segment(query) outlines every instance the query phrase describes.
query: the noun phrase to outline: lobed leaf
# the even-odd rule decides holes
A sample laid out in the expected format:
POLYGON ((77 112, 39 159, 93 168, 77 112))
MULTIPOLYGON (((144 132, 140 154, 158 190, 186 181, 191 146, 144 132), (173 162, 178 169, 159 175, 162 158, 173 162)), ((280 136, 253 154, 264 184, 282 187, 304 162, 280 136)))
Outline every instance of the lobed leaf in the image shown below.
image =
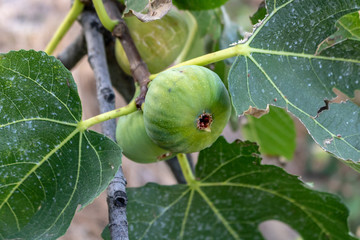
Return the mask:
MULTIPOLYGON (((359 106, 350 101, 339 103, 331 103, 336 96, 332 89, 336 88, 351 98, 355 90, 360 89, 360 69, 359 52, 349 51, 325 51, 317 52, 319 45, 329 36, 335 32, 337 20, 346 15, 360 9, 360 0, 329 1, 325 0, 300 0, 268 0, 267 5, 268 15, 245 44, 249 54, 237 58, 229 74, 229 88, 235 108, 238 114, 242 114, 250 107, 258 109, 266 109, 268 105, 278 106, 286 109, 300 119, 316 142, 325 150, 332 153, 341 159, 352 161, 352 166, 359 165, 360 159, 360 115, 359 106)), ((342 48, 353 49, 351 41, 343 41, 342 48)), ((333 45, 334 49, 339 45, 333 45)))
POLYGON ((316 191, 308 187, 296 177, 289 174, 279 167, 268 165, 261 165, 256 144, 248 142, 237 141, 231 144, 227 143, 224 138, 220 137, 213 146, 200 152, 199 159, 196 169, 196 180, 188 185, 162 186, 152 183, 140 188, 132 188, 128 189, 129 204, 127 209, 128 215, 130 239, 264 239, 257 227, 264 221, 274 219, 286 223, 296 230, 305 239, 335 239, 342 240, 355 238, 350 235, 347 223, 348 211, 337 196, 316 191))
POLYGON ((71 74, 60 62, 53 57, 49 57, 44 52, 26 51, 22 50, 0 55, 0 196, 0 239, 22 238, 27 239, 55 239, 65 233, 79 204, 83 207, 87 205, 105 189, 121 163, 121 150, 114 142, 102 135, 92 131, 84 131, 77 127, 81 119, 81 105, 76 86, 71 74))

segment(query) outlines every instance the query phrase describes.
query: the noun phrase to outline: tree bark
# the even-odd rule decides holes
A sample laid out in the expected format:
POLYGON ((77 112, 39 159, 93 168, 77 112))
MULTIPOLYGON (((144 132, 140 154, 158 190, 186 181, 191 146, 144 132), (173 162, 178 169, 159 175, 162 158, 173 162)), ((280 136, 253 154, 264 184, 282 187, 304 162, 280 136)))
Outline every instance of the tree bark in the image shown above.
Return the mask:
MULTIPOLYGON (((84 11, 81 16, 80 21, 84 29, 87 46, 88 56, 88 60, 94 72, 97 86, 97 95, 101 113, 107 112, 111 110, 115 109, 115 95, 112 88, 106 57, 104 42, 102 31, 102 26, 96 14, 91 11, 84 11)), ((126 214, 127 197, 126 192, 126 181, 121 166, 114 178, 109 185, 107 192, 107 200, 109 211, 109 226, 112 239, 128 240, 128 226, 126 214)), ((102 130, 104 134, 115 141, 116 127, 116 119, 112 119, 102 123, 102 130)))

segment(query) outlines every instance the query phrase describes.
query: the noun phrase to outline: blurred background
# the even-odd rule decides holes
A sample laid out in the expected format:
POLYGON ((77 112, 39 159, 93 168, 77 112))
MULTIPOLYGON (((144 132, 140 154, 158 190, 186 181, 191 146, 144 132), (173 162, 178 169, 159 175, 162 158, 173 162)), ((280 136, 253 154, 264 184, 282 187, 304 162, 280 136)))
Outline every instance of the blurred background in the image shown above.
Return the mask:
MULTIPOLYGON (((293 159, 289 161, 279 158, 264 156, 264 163, 277 165, 283 167, 290 173, 300 176, 303 181, 313 184, 316 189, 333 193, 340 195, 350 211, 349 223, 352 231, 360 238, 360 174, 356 172, 320 149, 314 142, 300 122, 295 119, 296 128, 296 151, 293 159)), ((70 8, 70 0, 0 0, 0 53, 5 53, 12 50, 26 49, 44 50, 47 44, 70 8)), ((66 240, 85 239, 92 240, 99 239, 102 231, 108 222, 107 216, 106 193, 102 193, 95 201, 80 212, 77 212, 66 234, 59 239, 66 240)), ((176 184, 176 181, 168 167, 164 162, 149 164, 138 164, 124 158, 123 163, 124 172, 128 182, 128 187, 134 187, 141 186, 150 181, 162 184, 176 184)), ((93 73, 85 57, 72 71, 75 80, 78 86, 80 97, 83 103, 83 118, 86 119, 99 113, 96 95, 96 88, 93 73)), ((241 25, 241 30, 251 32, 252 26, 249 18, 256 10, 261 0, 230 0, 226 5, 231 20, 241 25)), ((262 224, 260 228, 262 232, 266 232, 267 239, 287 240, 296 235, 281 224, 276 224, 276 228, 269 228, 270 225, 262 224)), ((70 43, 81 29, 79 24, 75 23, 55 51, 55 56, 70 43)), ((223 134, 229 142, 238 138, 243 139, 241 130, 233 131, 227 126, 223 134)), ((122 106, 126 103, 121 96, 117 93, 116 102, 117 108, 122 106)), ((240 118, 238 122, 242 124, 246 122, 246 118, 240 118)), ((93 126, 93 130, 100 131, 100 126, 93 126)))

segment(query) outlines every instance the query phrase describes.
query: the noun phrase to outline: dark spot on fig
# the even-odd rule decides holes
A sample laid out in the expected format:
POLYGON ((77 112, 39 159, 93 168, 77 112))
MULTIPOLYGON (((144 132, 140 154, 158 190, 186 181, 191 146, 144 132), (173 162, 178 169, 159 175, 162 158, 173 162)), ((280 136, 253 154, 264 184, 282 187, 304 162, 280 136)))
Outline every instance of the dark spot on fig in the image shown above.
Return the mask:
POLYGON ((173 153, 170 152, 166 152, 168 153, 165 153, 157 157, 158 160, 162 160, 168 157, 173 153))
POLYGON ((200 130, 202 130, 210 132, 210 127, 213 120, 212 119, 212 115, 204 112, 198 117, 197 124, 197 128, 200 130))
POLYGON ((183 70, 180 70, 182 71, 178 71, 181 73, 183 73, 183 70))
POLYGON ((172 89, 170 88, 169 87, 168 92, 171 92, 172 89))

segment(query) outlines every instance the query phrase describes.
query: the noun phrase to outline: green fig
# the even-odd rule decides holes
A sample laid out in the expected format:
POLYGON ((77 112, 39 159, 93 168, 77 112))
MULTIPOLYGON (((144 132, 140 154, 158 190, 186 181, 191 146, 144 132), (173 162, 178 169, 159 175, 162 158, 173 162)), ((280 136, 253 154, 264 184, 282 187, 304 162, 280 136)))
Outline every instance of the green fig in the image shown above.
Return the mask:
POLYGON ((158 146, 150 139, 145 130, 144 124, 143 115, 141 111, 136 111, 136 112, 120 117, 118 121, 116 132, 116 139, 119 145, 122 149, 125 156, 130 159, 136 162, 141 163, 149 163, 168 159, 174 156, 170 151, 163 149, 158 146))
POLYGON ((230 99, 226 88, 218 75, 205 67, 195 66, 185 66, 167 70, 161 73, 150 83, 143 107, 145 128, 148 135, 157 145, 174 153, 187 153, 196 152, 210 146, 220 135, 229 120, 231 109, 230 99))
MULTIPOLYGON (((142 22, 134 16, 125 18, 124 19, 130 29, 130 33, 139 52, 142 58, 147 65, 150 72, 155 73, 162 71, 170 65, 174 63, 177 58, 182 52, 188 40, 189 30, 189 25, 186 18, 193 18, 190 13, 183 12, 173 9, 159 20, 148 22, 142 22)), ((130 66, 124 50, 119 40, 116 38, 115 48, 117 60, 123 71, 130 75, 130 66)), ((192 21, 196 24, 196 20, 192 21)))

